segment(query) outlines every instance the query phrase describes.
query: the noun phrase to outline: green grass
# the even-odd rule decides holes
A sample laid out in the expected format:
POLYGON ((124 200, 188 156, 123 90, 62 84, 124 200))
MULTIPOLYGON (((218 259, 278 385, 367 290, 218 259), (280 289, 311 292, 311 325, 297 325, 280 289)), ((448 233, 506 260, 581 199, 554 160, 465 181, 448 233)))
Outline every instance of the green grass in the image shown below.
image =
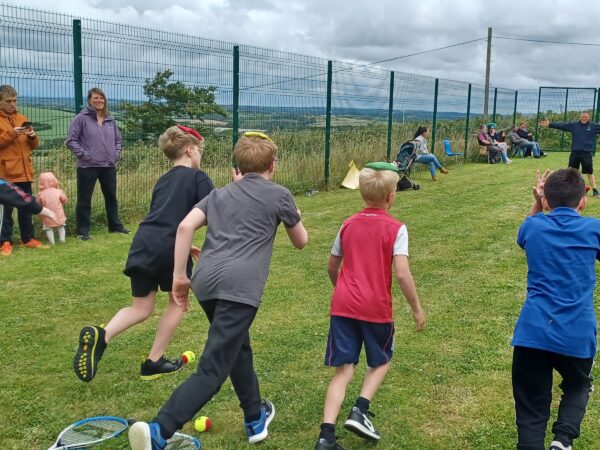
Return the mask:
MULTIPOLYGON (((515 243, 517 230, 529 208, 535 168, 564 167, 567 154, 553 154, 543 160, 517 159, 512 166, 469 164, 433 183, 426 174, 414 176, 423 189, 399 193, 391 212, 407 224, 410 236, 411 267, 428 321, 426 332, 415 334, 409 309, 395 286, 396 349, 391 370, 373 404, 376 425, 383 437, 378 449, 447 449, 482 450, 515 448, 516 436, 510 378, 511 356, 510 338, 526 292, 526 266, 524 254, 515 243)), ((108 348, 96 378, 88 385, 77 380, 70 367, 81 325, 106 322, 120 308, 130 303, 129 281, 121 272, 132 236, 112 235, 95 229, 92 242, 80 242, 69 237, 65 245, 46 250, 16 249, 12 257, 0 259, 0 406, 0 441, 6 449, 47 448, 66 424, 86 416, 109 414, 150 420, 174 388, 191 373, 191 368, 153 383, 138 380, 140 359, 147 353, 166 298, 162 293, 157 311, 150 320, 118 337, 108 348)), ((251 332, 262 393, 276 404, 277 414, 262 449, 311 449, 318 433, 324 397, 332 372, 323 366, 331 288, 325 269, 329 251, 341 221, 363 207, 357 191, 334 190, 311 197, 297 196, 311 240, 304 252, 293 250, 282 229, 278 235, 263 303, 251 332)), ((212 418, 214 428, 200 437, 206 449, 248 449, 241 425, 241 412, 229 381, 201 413, 212 418)), ((191 349, 199 354, 206 338, 207 322, 196 303, 182 323, 170 347, 170 356, 191 349)), ((600 401, 592 395, 576 449, 600 449, 600 401)), ((344 418, 358 392, 365 362, 363 357, 340 417, 344 418)), ((340 442, 348 449, 373 448, 339 427, 340 442)), ((599 216, 600 200, 590 198, 585 215, 599 216)), ((128 448, 125 437, 99 448, 128 448)), ((190 423, 183 430, 193 433, 190 423)))

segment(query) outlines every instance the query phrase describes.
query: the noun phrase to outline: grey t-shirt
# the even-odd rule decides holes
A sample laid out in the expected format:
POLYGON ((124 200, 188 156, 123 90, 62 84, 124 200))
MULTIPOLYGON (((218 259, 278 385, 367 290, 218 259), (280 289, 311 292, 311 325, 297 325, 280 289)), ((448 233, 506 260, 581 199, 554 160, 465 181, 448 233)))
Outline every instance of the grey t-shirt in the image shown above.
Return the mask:
POLYGON ((240 180, 213 191, 196 205, 207 216, 207 231, 200 258, 192 278, 192 290, 200 301, 218 299, 233 301, 259 307, 269 270, 274 240, 279 223, 283 222, 286 227, 290 228, 296 225, 300 220, 293 197, 289 190, 254 173, 248 173, 240 180))

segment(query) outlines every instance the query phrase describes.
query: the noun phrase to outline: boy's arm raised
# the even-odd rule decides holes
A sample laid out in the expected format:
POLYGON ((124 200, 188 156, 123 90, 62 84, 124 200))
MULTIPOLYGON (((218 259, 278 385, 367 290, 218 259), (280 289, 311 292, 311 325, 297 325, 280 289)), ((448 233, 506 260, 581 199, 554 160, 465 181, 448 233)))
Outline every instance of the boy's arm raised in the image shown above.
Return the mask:
POLYGON ((186 269, 194 232, 197 229, 206 224, 206 216, 204 212, 198 208, 194 208, 183 220, 179 225, 177 231, 174 254, 174 263, 173 284, 172 291, 175 302, 186 311, 189 303, 188 298, 189 291, 191 284, 187 276, 186 269))
POLYGON ((413 317, 416 323, 416 331, 422 331, 425 327, 425 317, 420 304, 417 293, 415 283, 409 268, 408 257, 404 255, 395 255, 394 258, 395 274, 400 287, 412 310, 413 317))

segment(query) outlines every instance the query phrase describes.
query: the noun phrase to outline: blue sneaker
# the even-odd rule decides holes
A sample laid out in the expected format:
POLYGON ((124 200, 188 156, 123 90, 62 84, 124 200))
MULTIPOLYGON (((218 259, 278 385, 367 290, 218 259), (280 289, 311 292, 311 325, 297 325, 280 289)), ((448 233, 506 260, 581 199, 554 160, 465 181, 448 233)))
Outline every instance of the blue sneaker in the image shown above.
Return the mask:
POLYGON ((161 435, 158 423, 150 422, 152 423, 136 422, 130 427, 128 435, 132 450, 164 450, 166 446, 167 442, 161 435))
POLYGON ((244 421, 244 426, 248 437, 249 443, 257 443, 267 438, 268 434, 268 427, 275 415, 275 409, 273 404, 268 400, 263 400, 261 403, 261 415, 259 419, 248 423, 244 421))

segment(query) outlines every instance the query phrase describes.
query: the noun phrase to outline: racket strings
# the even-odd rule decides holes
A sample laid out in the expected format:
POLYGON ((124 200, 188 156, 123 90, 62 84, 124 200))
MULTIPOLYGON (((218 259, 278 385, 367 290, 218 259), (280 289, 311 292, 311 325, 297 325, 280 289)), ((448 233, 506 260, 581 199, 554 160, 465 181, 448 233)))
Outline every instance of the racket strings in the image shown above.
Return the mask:
POLYGON ((61 443, 64 445, 107 439, 116 435, 123 431, 127 426, 119 422, 111 420, 95 420, 93 421, 78 425, 66 431, 66 432, 61 438, 61 443))

